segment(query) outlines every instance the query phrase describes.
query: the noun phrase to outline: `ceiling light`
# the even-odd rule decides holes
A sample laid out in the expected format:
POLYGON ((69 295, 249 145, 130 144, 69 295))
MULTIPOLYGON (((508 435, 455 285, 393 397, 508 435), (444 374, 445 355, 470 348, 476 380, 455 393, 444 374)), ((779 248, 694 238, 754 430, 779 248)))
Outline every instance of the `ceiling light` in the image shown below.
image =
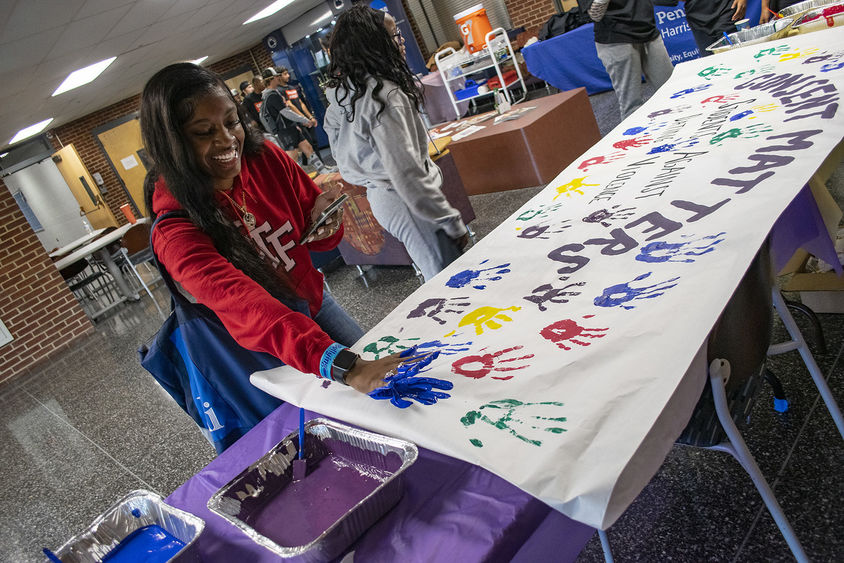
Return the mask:
POLYGON ((277 0, 264 9, 254 15, 242 24, 245 25, 270 16, 274 14, 293 2, 295 0, 277 0))
POLYGON ((10 145, 35 135, 44 130, 54 119, 50 118, 20 130, 9 142, 10 145))
POLYGON ((53 92, 52 97, 62 93, 89 83, 98 77, 117 57, 112 57, 98 62, 70 73, 58 88, 53 92))
POLYGON ((4 158, 4 157, 8 156, 9 153, 7 152, 3 152, 5 153, 0 154, 0 158, 4 158))
POLYGON ((197 59, 195 59, 191 61, 190 62, 196 65, 199 65, 208 58, 208 56, 204 56, 197 59))

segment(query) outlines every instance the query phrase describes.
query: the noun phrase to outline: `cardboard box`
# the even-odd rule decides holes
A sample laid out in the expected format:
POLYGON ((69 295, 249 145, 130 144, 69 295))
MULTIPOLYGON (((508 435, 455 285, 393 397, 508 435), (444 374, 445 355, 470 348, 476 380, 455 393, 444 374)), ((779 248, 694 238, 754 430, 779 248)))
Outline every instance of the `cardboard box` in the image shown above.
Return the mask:
POLYGON ((782 290, 792 292, 798 292, 802 303, 817 313, 844 313, 844 276, 838 276, 835 272, 817 273, 806 272, 805 265, 809 255, 805 251, 799 250, 784 269, 783 273, 796 272, 782 290))
POLYGON ((578 4, 577 0, 562 0, 561 4, 562 4, 563 11, 568 11, 577 6, 578 4))

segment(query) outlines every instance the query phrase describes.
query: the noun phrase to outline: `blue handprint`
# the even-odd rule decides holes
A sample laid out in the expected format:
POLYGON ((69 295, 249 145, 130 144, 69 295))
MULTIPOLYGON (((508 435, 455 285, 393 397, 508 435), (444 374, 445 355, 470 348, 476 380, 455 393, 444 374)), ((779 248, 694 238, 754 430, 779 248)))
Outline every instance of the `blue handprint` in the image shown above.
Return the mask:
POLYGON ((655 154, 673 151, 679 149, 687 149, 699 143, 698 139, 692 137, 691 139, 680 141, 673 143, 668 143, 651 148, 646 154, 655 154))
MULTIPOLYGON (((496 281, 502 279, 502 274, 510 272, 509 263, 504 263, 496 266, 474 270, 464 270, 454 275, 446 282, 446 286, 454 288, 461 288, 469 285, 476 289, 485 289, 486 285, 479 283, 481 282, 496 281)), ((488 260, 483 260, 480 264, 488 263, 488 260)))
POLYGON ((440 351, 419 355, 414 355, 418 349, 414 347, 402 352, 399 357, 410 358, 398 366, 395 374, 385 378, 386 385, 369 393, 370 397, 379 400, 388 400, 398 408, 407 408, 412 404, 411 399, 425 405, 434 405, 438 400, 449 398, 450 394, 433 389, 451 390, 454 384, 450 381, 427 377, 415 377, 419 372, 425 368, 440 355, 440 351))
MULTIPOLYGON (((428 352, 436 352, 441 355, 454 355, 462 353, 469 350, 472 343, 471 341, 459 343, 455 343, 443 342, 439 340, 433 340, 416 345, 415 350, 421 353, 428 352)), ((421 373, 429 370, 431 366, 427 365, 419 369, 417 373, 421 373)))
POLYGON ((691 88, 686 89, 676 92, 670 96, 671 99, 675 99, 683 96, 687 94, 690 94, 708 89, 712 84, 708 83, 702 85, 691 88))
MULTIPOLYGON (((697 239, 676 243, 658 241, 648 244, 641 248, 640 253, 635 259, 639 261, 652 263, 667 262, 679 262, 690 263, 695 261, 691 256, 700 256, 715 250, 715 246, 724 240, 723 236, 726 232, 722 232, 715 235, 710 235, 697 239)), ((687 238, 691 235, 684 235, 683 238, 687 238)))
POLYGON ((652 285, 639 288, 634 288, 629 285, 634 281, 640 281, 650 276, 652 272, 648 272, 637 277, 630 282, 614 285, 604 289, 603 294, 595 298, 594 305, 602 307, 610 307, 619 306, 625 309, 633 309, 635 306, 623 304, 636 299, 646 299, 658 297, 664 294, 665 291, 677 285, 675 282, 681 278, 677 277, 652 285))

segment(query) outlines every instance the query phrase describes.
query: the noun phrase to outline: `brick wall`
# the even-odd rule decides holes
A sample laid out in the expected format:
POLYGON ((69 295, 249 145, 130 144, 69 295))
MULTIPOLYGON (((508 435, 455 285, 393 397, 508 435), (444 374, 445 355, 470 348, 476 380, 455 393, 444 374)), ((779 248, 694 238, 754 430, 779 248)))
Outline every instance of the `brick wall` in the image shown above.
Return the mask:
POLYGON ((526 31, 518 37, 517 43, 521 45, 529 38, 536 35, 541 27, 556 11, 552 0, 505 0, 505 4, 510 16, 512 24, 514 28, 524 26, 526 31))
POLYGON ((83 335, 93 332, 94 328, 49 258, 6 187, 0 179, 0 317, 15 340, 0 348, 0 382, 27 372, 83 335))
MULTIPOLYGON (((0 382, 15 376, 23 375, 84 335, 94 332, 94 328, 52 263, 6 187, 0 179, 0 317, 15 340, 0 348, 0 382)), ((91 131, 96 128, 137 111, 140 98, 136 95, 52 130, 54 148, 73 143, 89 171, 101 173, 108 193, 103 197, 119 222, 127 222, 118 207, 128 202, 128 197, 91 131)), ((249 65, 256 73, 273 64, 270 54, 261 43, 250 49, 208 66, 220 74, 249 65)))

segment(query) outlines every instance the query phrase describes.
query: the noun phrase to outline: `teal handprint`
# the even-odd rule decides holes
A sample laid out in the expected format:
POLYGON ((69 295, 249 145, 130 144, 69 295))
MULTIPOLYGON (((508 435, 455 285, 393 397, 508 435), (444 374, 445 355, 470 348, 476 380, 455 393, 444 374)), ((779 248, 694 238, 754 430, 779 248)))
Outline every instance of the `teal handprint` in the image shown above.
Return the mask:
MULTIPOLYGON (((565 417, 553 416, 558 407, 563 407, 563 403, 553 401, 532 403, 525 403, 515 399, 501 399, 486 404, 468 413, 459 420, 467 428, 480 421, 488 424, 497 429, 505 431, 511 435, 529 444, 537 446, 543 445, 541 439, 543 431, 555 434, 564 433, 566 429, 556 425, 567 420, 565 417)), ((473 437, 469 442, 477 447, 483 447, 482 441, 473 437)))

